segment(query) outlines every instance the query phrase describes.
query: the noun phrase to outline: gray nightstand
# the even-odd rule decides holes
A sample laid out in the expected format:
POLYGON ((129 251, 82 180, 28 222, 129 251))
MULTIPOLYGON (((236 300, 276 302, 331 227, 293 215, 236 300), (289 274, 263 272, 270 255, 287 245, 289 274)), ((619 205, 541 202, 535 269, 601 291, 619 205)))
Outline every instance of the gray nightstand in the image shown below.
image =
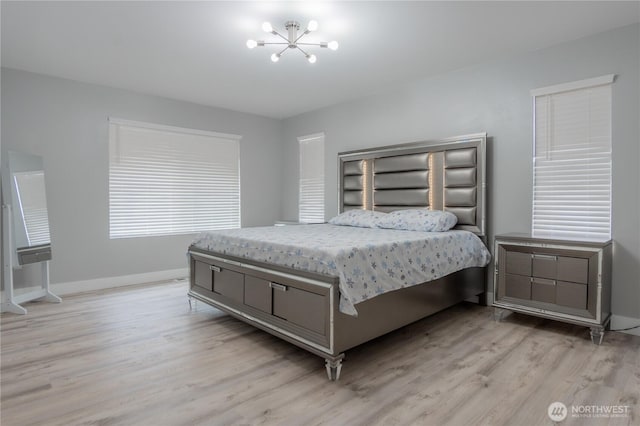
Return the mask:
POLYGON ((592 341, 597 344, 601 344, 605 329, 610 321, 611 260, 612 242, 584 242, 535 238, 525 234, 509 234, 495 236, 495 283, 493 304, 496 309, 496 318, 500 319, 503 313, 501 309, 524 313, 590 327, 592 341))

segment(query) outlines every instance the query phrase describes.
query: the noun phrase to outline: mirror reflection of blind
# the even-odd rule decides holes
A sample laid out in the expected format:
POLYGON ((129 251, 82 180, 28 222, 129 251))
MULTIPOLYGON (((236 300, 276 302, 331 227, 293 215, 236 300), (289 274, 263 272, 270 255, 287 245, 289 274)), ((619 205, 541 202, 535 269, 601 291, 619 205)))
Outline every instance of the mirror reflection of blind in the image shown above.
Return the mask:
POLYGON ((533 234, 538 237, 563 238, 578 240, 607 240, 611 238, 611 83, 594 87, 586 87, 554 93, 535 95, 535 141, 534 164, 533 234))
POLYGON ((20 212, 26 232, 29 246, 33 246, 50 243, 50 237, 48 217, 46 197, 44 171, 34 171, 32 172, 19 172, 14 174, 14 179, 18 197, 20 212))
POLYGON ((240 211, 239 136, 116 120, 110 119, 109 209, 110 215, 110 238, 119 238, 196 233, 200 231, 240 227, 240 211))
POLYGON ((305 223, 321 223, 325 221, 324 202, 324 134, 317 134, 304 137, 298 138, 300 155, 299 188, 299 221, 305 223))

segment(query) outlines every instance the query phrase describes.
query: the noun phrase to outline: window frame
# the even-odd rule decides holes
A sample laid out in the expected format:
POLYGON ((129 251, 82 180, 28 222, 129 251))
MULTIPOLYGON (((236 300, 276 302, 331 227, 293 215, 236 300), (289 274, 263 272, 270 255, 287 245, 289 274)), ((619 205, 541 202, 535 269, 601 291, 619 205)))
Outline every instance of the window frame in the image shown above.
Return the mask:
POLYGON ((299 165, 298 169, 299 173, 298 184, 298 221, 301 223, 324 223, 326 215, 326 209, 325 205, 326 201, 325 172, 325 145, 326 137, 324 132, 317 133, 301 136, 297 138, 299 151, 298 155, 299 165), (304 197, 303 192, 304 158, 303 144, 308 143, 312 143, 317 140, 321 141, 321 147, 322 153, 321 158, 322 164, 320 165, 321 175, 314 178, 320 181, 316 182, 318 189, 322 191, 322 198, 321 202, 314 200, 320 204, 310 207, 306 204, 306 209, 316 209, 310 214, 303 212, 305 208, 304 200, 306 199, 309 202, 314 202, 311 197, 304 197))
POLYGON ((603 76, 539 88, 531 91, 533 106, 532 201, 531 232, 533 237, 564 239, 569 240, 606 241, 612 238, 612 179, 613 163, 612 159, 613 141, 613 91, 614 73, 603 76), (578 212, 562 207, 550 214, 554 209, 544 205, 545 200, 548 204, 550 199, 546 193, 544 182, 548 185, 556 179, 561 181, 556 192, 561 196, 575 196, 577 201, 592 200, 591 196, 599 191, 604 195, 595 197, 595 201, 607 201, 606 206, 598 208, 594 207, 578 212), (606 168, 604 172, 592 174, 601 178, 606 177, 606 193, 602 193, 603 183, 568 183, 570 173, 576 173, 574 180, 578 180, 579 172, 572 172, 569 165, 560 172, 556 171, 544 171, 545 167, 558 167, 558 163, 574 161, 571 156, 582 150, 581 156, 577 156, 574 163, 582 166, 594 163, 606 168), (574 135, 567 136, 558 143, 556 139, 556 125, 566 131, 577 120, 571 115, 562 115, 568 112, 578 114, 581 108, 588 112, 588 118, 583 120, 588 127, 576 127, 586 134, 587 140, 579 144, 574 141, 582 139, 574 135), (609 91, 599 99, 605 101, 607 121, 604 126, 596 127, 597 118, 592 118, 594 94, 596 90, 605 88, 609 91), (571 102, 571 95, 586 97, 586 102, 573 101, 575 105, 556 111, 558 106, 553 100, 571 102), (554 229, 553 225, 543 223, 546 215, 554 216, 560 225, 567 224, 567 229, 554 229), (546 101, 542 123, 538 124, 538 100, 546 101), (543 125, 547 130, 544 136, 538 138, 538 127, 543 125), (608 130, 605 138, 597 133, 603 129, 608 130), (598 216, 608 219, 605 226, 603 221, 598 220, 598 216), (562 141, 573 141, 573 144, 563 144, 562 141), (542 159, 539 150, 546 156, 546 160, 542 159), (540 150, 538 143, 546 143, 540 150), (551 157, 555 155, 559 159, 554 161, 551 157), (601 138, 603 142, 591 142, 601 138), (538 192, 544 193, 537 197, 538 192))

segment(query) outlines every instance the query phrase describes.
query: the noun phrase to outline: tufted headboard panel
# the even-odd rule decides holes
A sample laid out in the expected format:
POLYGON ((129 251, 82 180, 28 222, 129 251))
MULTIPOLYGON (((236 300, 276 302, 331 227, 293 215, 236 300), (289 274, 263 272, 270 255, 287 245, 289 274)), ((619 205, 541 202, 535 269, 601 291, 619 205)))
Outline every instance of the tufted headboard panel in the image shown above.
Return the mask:
POLYGON ((339 204, 341 212, 352 209, 365 209, 388 212, 401 209, 416 208, 451 211, 459 218, 456 228, 469 230, 481 236, 485 236, 485 191, 486 133, 480 133, 435 141, 421 142, 339 153, 339 204))

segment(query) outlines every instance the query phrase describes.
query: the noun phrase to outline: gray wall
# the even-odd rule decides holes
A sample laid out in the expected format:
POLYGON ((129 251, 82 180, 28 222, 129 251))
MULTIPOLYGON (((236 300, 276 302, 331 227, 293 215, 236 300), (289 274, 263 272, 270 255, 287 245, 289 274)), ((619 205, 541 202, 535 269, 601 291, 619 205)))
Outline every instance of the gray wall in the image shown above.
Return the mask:
POLYGON ((326 217, 337 213, 337 152, 347 150, 487 131, 489 136, 489 236, 506 232, 528 232, 531 223, 532 129, 532 102, 529 89, 612 73, 619 75, 613 87, 613 165, 613 235, 615 240, 613 312, 618 315, 640 318, 640 175, 639 171, 640 25, 635 25, 543 50, 496 61, 399 86, 381 94, 298 116, 282 121, 12 70, 2 69, 2 151, 17 150, 44 156, 54 259, 51 264, 52 283, 60 283, 186 267, 184 252, 192 236, 179 236, 110 240, 108 236, 108 175, 107 116, 244 135, 241 144, 242 225, 246 226, 269 224, 276 219, 297 219, 298 136, 321 132, 326 133, 326 217))
POLYGON ((615 241, 613 275, 613 313, 640 319, 640 190, 639 110, 640 86, 639 73, 640 25, 634 25, 527 54, 496 61, 403 85, 382 94, 304 114, 284 121, 283 219, 294 220, 297 216, 297 185, 298 165, 296 137, 323 131, 326 135, 325 159, 326 165, 326 217, 337 214, 337 153, 342 151, 486 131, 490 137, 488 148, 488 192, 489 234, 491 243, 495 234, 510 232, 528 232, 531 226, 532 182, 532 101, 530 89, 614 73, 619 76, 613 86, 613 237, 615 241))
POLYGON ((2 156, 10 149, 42 156, 47 180, 47 194, 53 253, 51 265, 51 280, 52 284, 183 268, 187 266, 185 253, 193 235, 109 240, 108 210, 108 116, 119 118, 241 135, 241 190, 242 222, 244 226, 271 224, 280 217, 281 121, 257 116, 182 102, 8 69, 2 69, 2 156))

